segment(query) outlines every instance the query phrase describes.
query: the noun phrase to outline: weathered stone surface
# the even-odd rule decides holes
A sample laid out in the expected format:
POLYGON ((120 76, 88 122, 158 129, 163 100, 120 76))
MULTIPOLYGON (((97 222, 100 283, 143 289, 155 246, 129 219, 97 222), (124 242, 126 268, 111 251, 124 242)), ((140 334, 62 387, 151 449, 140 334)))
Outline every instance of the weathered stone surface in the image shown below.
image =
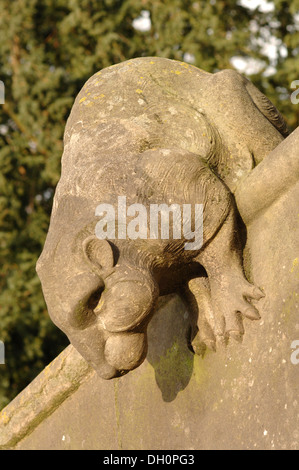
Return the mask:
MULTIPOLYGON (((248 225, 255 218, 260 218, 262 213, 266 211, 274 203, 278 200, 298 182, 299 172, 299 160, 298 156, 299 134, 299 127, 291 135, 273 150, 269 156, 265 159, 255 168, 251 172, 241 183, 236 190, 235 195, 238 209, 244 222, 248 225)), ((294 198, 293 204, 297 205, 298 199, 294 198)), ((270 213, 275 209, 271 208, 270 213)))
POLYGON ((298 214, 299 182, 290 188, 258 218, 248 225, 248 239, 245 258, 248 274, 265 290, 266 296, 260 307, 262 319, 256 323, 248 322, 242 345, 231 341, 227 347, 220 347, 216 353, 210 352, 203 358, 192 354, 187 347, 186 336, 190 320, 180 299, 172 296, 153 318, 149 330, 149 352, 144 364, 127 376, 107 382, 102 380, 93 373, 87 377, 84 383, 18 444, 17 449, 261 449, 299 449, 299 366, 291 363, 291 342, 299 337, 299 276, 298 254, 299 250, 299 219, 298 214))
MULTIPOLYGON (((109 67, 97 73, 89 79, 75 100, 65 131, 61 177, 56 190, 48 236, 37 266, 50 316, 56 325, 64 331, 73 345, 102 378, 108 379, 124 375, 142 364, 147 352, 147 327, 155 311, 159 296, 180 291, 193 313, 193 327, 189 338, 195 352, 200 354, 208 347, 213 350, 231 337, 238 339, 244 334, 243 318, 254 320, 259 318, 257 301, 263 297, 263 292, 245 279, 242 264, 242 228, 232 195, 246 177, 288 134, 284 120, 269 100, 244 77, 232 69, 210 74, 184 63, 162 58, 139 58, 109 67), (153 237, 149 220, 152 209, 163 205, 171 211, 174 204, 180 213, 173 216, 173 223, 161 222, 161 226, 168 225, 170 235, 166 236, 158 228, 153 237), (135 216, 142 207, 146 220, 143 234, 132 213, 125 222, 118 212, 120 198, 124 198, 128 206, 135 205, 135 216), (202 205, 203 216, 188 215, 189 229, 185 234, 184 208, 188 205, 192 214, 196 206, 202 205), (105 222, 112 230, 99 236, 95 227, 104 213, 108 214, 105 222), (191 249, 186 251, 186 242, 193 231, 196 235, 191 249), (130 237, 128 226, 134 221, 139 228, 130 237), (179 235, 173 231, 174 219, 178 220, 179 235), (102 208, 97 213, 98 203, 102 208)), ((263 200, 263 186, 258 194, 263 200)))
POLYGON ((77 351, 70 345, 48 366, 43 371, 29 386, 0 413, 0 448, 8 448, 13 446, 21 439, 30 433, 70 395, 80 386, 81 382, 87 378, 91 373, 91 369, 77 351))

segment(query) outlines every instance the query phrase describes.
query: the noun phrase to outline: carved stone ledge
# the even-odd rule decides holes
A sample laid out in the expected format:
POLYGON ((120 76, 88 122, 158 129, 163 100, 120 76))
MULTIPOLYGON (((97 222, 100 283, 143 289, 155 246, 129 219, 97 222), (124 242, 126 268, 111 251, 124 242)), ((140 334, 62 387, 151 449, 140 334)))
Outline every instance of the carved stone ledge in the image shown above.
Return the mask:
POLYGON ((41 372, 31 384, 27 387, 7 406, 0 413, 0 448, 5 449, 14 447, 18 442, 28 435, 44 420, 54 412, 56 408, 60 406, 66 398, 76 391, 82 382, 87 379, 89 375, 93 373, 92 369, 75 349, 70 345, 51 363, 41 372))

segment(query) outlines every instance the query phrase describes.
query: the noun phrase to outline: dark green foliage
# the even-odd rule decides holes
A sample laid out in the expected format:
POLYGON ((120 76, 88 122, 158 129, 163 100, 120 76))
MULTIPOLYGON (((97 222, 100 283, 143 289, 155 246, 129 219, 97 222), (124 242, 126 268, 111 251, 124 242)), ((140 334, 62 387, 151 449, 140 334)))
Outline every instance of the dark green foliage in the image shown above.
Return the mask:
POLYGON ((0 0, 0 79, 5 83, 6 103, 0 106, 0 303, 0 339, 6 344, 6 365, 0 365, 0 408, 15 396, 50 361, 68 344, 67 340, 49 320, 35 268, 36 261, 42 249, 48 226, 53 194, 60 172, 60 160, 63 148, 62 142, 65 123, 75 97, 86 80, 97 70, 130 58, 142 56, 159 56, 182 60, 193 55, 194 65, 211 72, 232 66, 230 60, 233 56, 250 57, 264 61, 264 70, 270 61, 262 51, 261 38, 268 34, 273 35, 285 45, 289 56, 278 55, 275 75, 263 77, 261 72, 252 77, 255 82, 284 113, 293 129, 298 125, 299 106, 292 105, 288 96, 292 80, 299 79, 298 48, 299 33, 295 26, 294 14, 299 10, 299 0, 287 1, 275 0, 275 10, 270 13, 249 10, 233 0, 152 0, 0 0), (141 31, 134 28, 133 20, 139 17, 142 11, 150 12, 151 30, 141 31))

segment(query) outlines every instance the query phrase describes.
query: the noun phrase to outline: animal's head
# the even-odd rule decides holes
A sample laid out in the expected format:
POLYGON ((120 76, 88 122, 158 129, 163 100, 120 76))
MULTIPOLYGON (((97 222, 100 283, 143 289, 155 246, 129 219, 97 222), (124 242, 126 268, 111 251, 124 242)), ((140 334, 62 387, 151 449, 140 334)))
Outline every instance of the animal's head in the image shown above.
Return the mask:
POLYGON ((69 338, 71 342, 81 354, 97 371, 104 378, 111 378, 125 373, 135 368, 143 362, 147 351, 146 329, 154 311, 158 293, 158 289, 149 272, 124 260, 116 264, 112 246, 107 240, 100 240, 93 236, 89 236, 74 250, 66 250, 65 244, 55 251, 55 257, 58 262, 47 263, 45 255, 41 257, 37 266, 37 270, 42 283, 44 293, 50 315, 55 324, 63 330, 69 338))

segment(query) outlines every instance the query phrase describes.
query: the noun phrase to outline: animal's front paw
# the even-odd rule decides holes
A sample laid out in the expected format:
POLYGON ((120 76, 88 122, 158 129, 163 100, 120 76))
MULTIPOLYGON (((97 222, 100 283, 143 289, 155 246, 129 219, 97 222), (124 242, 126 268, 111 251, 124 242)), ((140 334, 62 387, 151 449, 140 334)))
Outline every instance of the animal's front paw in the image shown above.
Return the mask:
POLYGON ((261 318, 257 309, 252 303, 252 301, 257 301, 264 297, 264 293, 257 287, 249 283, 242 274, 229 273, 230 275, 221 277, 211 281, 211 295, 214 314, 214 320, 212 328, 217 338, 226 340, 231 337, 237 340, 241 340, 244 334, 243 318, 245 317, 251 320, 257 320, 261 318))

